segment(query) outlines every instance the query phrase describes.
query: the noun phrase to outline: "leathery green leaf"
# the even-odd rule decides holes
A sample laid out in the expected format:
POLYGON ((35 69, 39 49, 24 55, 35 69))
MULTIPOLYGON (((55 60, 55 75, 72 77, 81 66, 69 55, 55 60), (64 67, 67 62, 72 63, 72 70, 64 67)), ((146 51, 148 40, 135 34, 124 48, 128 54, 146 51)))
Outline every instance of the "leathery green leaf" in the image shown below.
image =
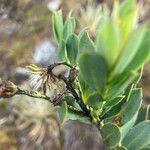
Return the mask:
POLYGON ((93 85, 96 90, 101 93, 104 87, 106 75, 107 70, 107 66, 106 66, 105 62, 101 56, 96 53, 90 52, 85 52, 81 54, 79 58, 79 66, 81 75, 83 76, 85 81, 90 84, 93 85))
MULTIPOLYGON (((138 54, 138 50, 142 43, 143 39, 145 35, 145 26, 143 26, 138 29, 139 30, 133 31, 135 32, 131 34, 126 44, 123 49, 122 48, 121 54, 117 63, 114 70, 113 69, 112 75, 112 79, 115 76, 119 75, 124 72, 125 72, 126 67, 131 63, 129 62, 132 62, 136 54, 137 52, 138 54)), ((126 71, 128 71, 127 69, 126 71)))
POLYGON ((148 119, 150 112, 150 105, 142 105, 142 107, 140 108, 136 122, 136 124, 137 124, 143 121, 148 120, 148 119))
POLYGON ((127 147, 128 150, 138 150, 143 149, 149 145, 150 145, 150 120, 146 120, 148 121, 144 121, 140 123, 130 130, 125 137, 122 143, 123 146, 127 147))
POLYGON ((137 8, 136 1, 134 0, 125 0, 122 4, 120 8, 119 15, 119 25, 121 32, 122 46, 125 43, 129 35, 133 29, 134 29, 138 18, 137 17, 137 12, 138 6, 137 8))
POLYGON ((76 60, 78 52, 78 38, 75 34, 71 34, 68 38, 66 42, 66 49, 67 57, 69 60, 71 64, 75 64, 76 62, 76 60))
POLYGON ((141 45, 138 50, 136 54, 130 63, 127 67, 126 70, 129 72, 133 70, 138 70, 143 65, 145 61, 147 61, 150 54, 150 30, 148 29, 146 29, 146 33, 144 37, 141 45))
POLYGON ((141 105, 142 99, 142 93, 141 89, 133 89, 129 99, 123 106, 120 113, 120 117, 122 118, 122 123, 124 124, 131 120, 134 115, 139 111, 141 105))
POLYGON ((105 143, 106 143, 106 147, 114 147, 118 145, 119 145, 121 137, 121 133, 119 127, 111 123, 107 123, 109 124, 104 124, 104 125, 101 129, 102 136, 105 143))
POLYGON ((108 99, 104 105, 104 107, 111 107, 116 105, 122 101, 125 96, 119 96, 113 99, 108 99))
POLYGON ((90 38, 88 33, 87 30, 83 30, 81 34, 80 32, 79 45, 79 52, 88 51, 95 51, 95 46, 93 42, 90 38))
POLYGON ((75 29, 75 19, 72 17, 68 17, 64 25, 63 32, 63 36, 65 40, 73 33, 74 33, 75 29))
POLYGON ((136 121, 138 114, 138 110, 135 115, 126 123, 121 127, 121 131, 122 135, 121 139, 123 140, 125 136, 128 132, 134 125, 136 121))
POLYGON ((58 47, 57 52, 58 50, 58 56, 61 60, 65 60, 66 58, 65 54, 66 52, 66 43, 63 39, 59 44, 58 47))
POLYGON ((102 107, 103 101, 102 96, 98 93, 94 93, 92 94, 88 97, 87 104, 91 107, 96 110, 100 109, 102 107))
POLYGON ((99 31, 96 38, 96 43, 97 51, 105 58, 107 62, 110 67, 113 65, 116 60, 117 57, 119 53, 119 33, 118 29, 116 25, 113 21, 114 20, 107 19, 107 21, 101 26, 100 27, 99 31))
POLYGON ((52 17, 52 23, 53 27, 52 25, 54 37, 56 42, 58 43, 62 40, 63 34, 63 22, 62 15, 62 11, 58 11, 54 13, 52 17))
POLYGON ((116 80, 111 86, 110 84, 110 88, 108 88, 107 96, 107 100, 111 100, 115 98, 117 96, 125 92, 125 90, 133 81, 134 83, 134 79, 139 75, 137 73, 133 73, 129 75, 124 78, 123 76, 121 81, 121 79, 116 82, 116 80))
POLYGON ((68 107, 67 117, 66 115, 65 121, 70 120, 78 120, 84 123, 90 123, 90 119, 83 114, 79 111, 75 111, 69 108, 68 107))

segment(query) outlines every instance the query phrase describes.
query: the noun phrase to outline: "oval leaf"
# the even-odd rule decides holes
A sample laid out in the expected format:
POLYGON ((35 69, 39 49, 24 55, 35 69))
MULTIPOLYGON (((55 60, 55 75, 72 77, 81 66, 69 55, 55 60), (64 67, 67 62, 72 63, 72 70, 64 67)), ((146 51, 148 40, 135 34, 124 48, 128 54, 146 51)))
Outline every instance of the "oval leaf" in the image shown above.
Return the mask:
POLYGON ((122 101, 125 96, 119 96, 113 99, 108 99, 104 105, 104 107, 111 107, 116 105, 122 101))
POLYGON ((94 51, 95 49, 94 43, 93 42, 90 38, 88 32, 85 30, 84 29, 80 35, 79 44, 79 50, 80 52, 87 51, 94 51))
POLYGON ((133 89, 129 99, 123 106, 120 113, 120 117, 122 118, 122 123, 124 124, 131 120, 134 115, 138 112, 142 101, 142 96, 141 92, 142 93, 141 89, 133 89))
POLYGON ((115 24, 109 19, 101 26, 100 25, 100 29, 97 35, 96 40, 97 51, 105 58, 107 62, 110 67, 113 65, 116 60, 117 57, 119 53, 119 33, 115 24))
POLYGON ((62 15, 62 11, 57 11, 53 14, 52 19, 52 23, 53 27, 52 25, 54 37, 57 43, 58 43, 62 40, 63 34, 63 22, 62 15))
POLYGON ((106 143, 106 147, 114 147, 118 145, 119 145, 121 137, 121 133, 119 127, 111 123, 107 123, 109 124, 105 124, 101 129, 102 136, 105 143, 106 143))
POLYGON ((143 39, 142 43, 133 59, 127 67, 126 70, 128 70, 128 72, 132 71, 133 70, 139 70, 137 69, 141 68, 145 61, 147 61, 149 56, 150 56, 150 41, 149 43, 150 39, 150 31, 148 28, 147 31, 143 39))
POLYGON ((103 101, 102 96, 98 93, 94 93, 92 94, 88 97, 88 99, 87 104, 94 109, 98 110, 99 109, 102 107, 103 101))
POLYGON ((123 146, 127 147, 128 150, 136 150, 143 149, 145 147, 150 144, 150 121, 144 121, 137 125, 128 132, 124 139, 122 143, 123 146))
POLYGON ((62 60, 66 60, 66 55, 65 57, 66 49, 66 44, 64 40, 63 40, 59 43, 58 47, 57 52, 58 50, 58 57, 62 60))
POLYGON ((75 64, 76 63, 76 59, 78 52, 78 38, 75 34, 71 34, 68 38, 66 42, 66 49, 67 57, 69 60, 71 64, 75 64))
POLYGON ((63 36, 65 40, 73 33, 74 33, 75 29, 75 19, 72 17, 68 17, 64 25, 63 34, 63 36))
POLYGON ((125 0, 122 4, 120 8, 119 17, 119 26, 121 31, 122 39, 122 46, 125 43, 128 37, 131 32, 135 27, 138 17, 137 16, 137 12, 138 6, 137 8, 136 1, 134 0, 125 0))
MULTIPOLYGON (((112 79, 115 76, 119 75, 124 72, 126 68, 134 58, 136 54, 138 51, 138 50, 142 43, 144 35, 145 35, 145 26, 142 26, 142 27, 132 33, 124 47, 121 51, 121 54, 118 61, 116 66, 112 74, 112 79)), ((128 72, 128 70, 125 71, 128 72)))
POLYGON ((84 53, 80 55, 79 60, 79 65, 81 74, 84 78, 85 82, 90 84, 93 85, 98 92, 101 92, 104 87, 105 80, 106 76, 106 69, 107 67, 102 57, 95 53, 85 52, 84 53))

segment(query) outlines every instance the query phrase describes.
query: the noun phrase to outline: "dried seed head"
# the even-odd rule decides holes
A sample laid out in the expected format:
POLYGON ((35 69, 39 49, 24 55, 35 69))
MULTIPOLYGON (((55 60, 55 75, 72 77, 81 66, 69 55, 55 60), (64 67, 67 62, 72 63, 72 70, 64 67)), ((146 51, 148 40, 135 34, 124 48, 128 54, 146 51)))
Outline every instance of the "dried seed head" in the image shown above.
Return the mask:
POLYGON ((53 81, 48 73, 48 69, 46 68, 41 68, 33 64, 26 66, 27 70, 28 68, 27 72, 30 76, 30 82, 34 89, 39 90, 41 88, 43 88, 43 86, 47 86, 47 85, 49 86, 52 81, 53 81))
MULTIPOLYGON (((30 74, 30 82, 34 89, 37 90, 43 90, 44 94, 49 96, 51 100, 52 98, 53 100, 58 102, 58 98, 57 100, 58 96, 60 101, 63 99, 63 94, 66 90, 66 89, 63 82, 56 78, 55 76, 59 75, 59 73, 63 73, 65 71, 61 71, 61 69, 62 65, 61 64, 59 69, 56 64, 53 64, 52 66, 45 68, 41 68, 33 64, 30 65, 25 67, 29 70, 26 72, 30 74), (58 95, 62 95, 61 97, 58 95)), ((64 69, 64 64, 63 67, 64 69)))
POLYGON ((0 78, 0 98, 8 98, 14 96, 17 91, 17 86, 13 83, 10 81, 2 81, 0 78))

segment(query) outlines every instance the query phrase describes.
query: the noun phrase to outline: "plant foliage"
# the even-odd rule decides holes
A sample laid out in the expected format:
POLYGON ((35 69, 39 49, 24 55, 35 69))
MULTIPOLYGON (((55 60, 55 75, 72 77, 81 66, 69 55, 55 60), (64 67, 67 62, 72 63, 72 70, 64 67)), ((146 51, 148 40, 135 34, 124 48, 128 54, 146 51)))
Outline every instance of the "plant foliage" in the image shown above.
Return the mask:
MULTIPOLYGON (((71 24, 72 17, 68 17, 64 24, 64 29, 62 25, 57 28, 57 21, 53 24, 56 30, 53 31, 55 36, 62 26, 62 31, 66 31, 66 23, 68 26, 68 32, 63 32, 66 36, 62 38, 63 44, 63 48, 58 48, 58 55, 61 56, 65 56, 65 60, 70 64, 79 66, 79 72, 78 76, 74 82, 74 87, 80 94, 82 100, 91 115, 91 121, 97 124, 102 134, 106 147, 110 148, 134 150, 149 147, 150 142, 149 136, 150 126, 150 122, 144 117, 145 113, 138 115, 141 107, 142 99, 142 90, 136 87, 136 85, 141 76, 141 69, 143 65, 148 59, 150 55, 150 43, 149 45, 150 37, 149 31, 147 24, 138 25, 138 7, 135 0, 126 0, 120 6, 117 0, 114 3, 114 8, 111 16, 105 15, 97 31, 97 34, 94 40, 91 39, 86 29, 82 30, 78 35, 75 34, 75 30, 72 30, 72 25, 74 28, 74 20, 71 24), (142 118, 142 122, 138 122, 134 128, 134 126, 138 116, 142 118)), ((62 17, 56 13, 52 16, 57 20, 62 17)), ((58 42, 58 47, 62 44, 62 42, 58 42)), ((60 41, 58 36, 56 41, 60 41)), ((74 103, 76 103, 76 99, 74 97, 74 103)), ((70 103, 65 107, 70 107, 70 103)), ((79 120, 83 118, 78 117, 79 120)), ((62 57, 59 58, 63 60, 62 57)), ((73 103, 72 107, 74 107, 73 103)))
POLYGON ((97 34, 95 38, 91 39, 87 30, 83 29, 78 35, 75 31, 75 27, 76 25, 74 17, 70 14, 63 23, 62 11, 55 12, 52 17, 54 38, 57 44, 57 50, 59 58, 62 62, 55 63, 45 68, 41 69, 34 65, 27 66, 31 74, 40 74, 39 81, 42 80, 44 95, 34 91, 30 92, 24 91, 16 87, 13 83, 7 82, 4 84, 1 80, 0 85, 0 97, 10 97, 16 94, 24 94, 29 96, 42 98, 48 100, 55 105, 59 105, 58 110, 61 123, 69 119, 75 120, 77 119, 83 122, 91 122, 98 127, 102 135, 104 141, 108 149, 121 149, 136 150, 149 149, 150 145, 150 121, 146 119, 148 118, 148 107, 144 108, 142 105, 142 89, 137 87, 136 85, 139 81, 141 77, 143 64, 150 58, 150 31, 147 24, 138 25, 138 7, 135 0, 127 0, 120 4, 119 4, 117 0, 114 2, 114 6, 111 16, 109 13, 105 13, 97 30, 97 34), (49 86, 49 80, 50 78, 52 83, 60 80, 64 82, 67 90, 64 94, 60 93, 52 100, 46 95, 46 87, 49 86), (58 65, 63 65, 69 67, 68 71, 68 75, 63 75, 61 74, 57 75, 53 73, 53 69, 58 65), (61 101, 58 100, 64 95, 65 95, 61 101))

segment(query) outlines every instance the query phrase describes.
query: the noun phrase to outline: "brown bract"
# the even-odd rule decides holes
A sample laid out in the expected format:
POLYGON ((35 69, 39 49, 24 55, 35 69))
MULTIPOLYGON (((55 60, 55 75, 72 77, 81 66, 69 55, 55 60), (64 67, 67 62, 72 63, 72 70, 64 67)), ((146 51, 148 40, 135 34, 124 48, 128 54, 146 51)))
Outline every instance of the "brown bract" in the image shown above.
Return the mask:
POLYGON ((13 83, 10 81, 2 81, 2 79, 0 79, 0 98, 8 98, 14 96, 17 91, 17 86, 13 83))
POLYGON ((74 81, 78 75, 79 71, 79 68, 77 67, 73 67, 75 68, 71 68, 69 73, 69 77, 68 81, 70 82, 74 82, 74 81))

